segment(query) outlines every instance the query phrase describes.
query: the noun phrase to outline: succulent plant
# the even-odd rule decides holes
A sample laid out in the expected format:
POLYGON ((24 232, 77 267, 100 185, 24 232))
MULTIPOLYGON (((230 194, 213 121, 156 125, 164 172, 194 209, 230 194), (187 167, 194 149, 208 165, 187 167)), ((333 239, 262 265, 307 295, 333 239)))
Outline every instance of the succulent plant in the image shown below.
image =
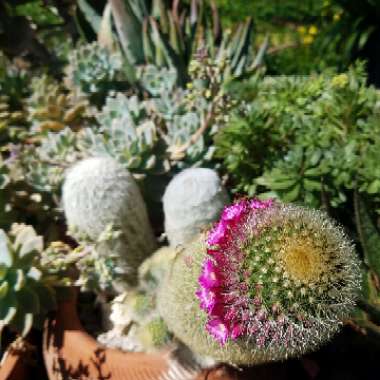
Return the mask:
POLYGON ((169 328, 175 335, 197 353, 210 356, 220 361, 236 364, 254 364, 285 359, 312 351, 325 342, 337 332, 342 323, 353 311, 360 286, 360 274, 359 263, 351 243, 339 227, 323 213, 297 206, 280 204, 272 201, 242 200, 224 209, 220 221, 208 232, 207 239, 203 235, 192 244, 185 247, 175 260, 159 293, 158 308, 169 328))
POLYGON ((223 208, 228 202, 228 195, 217 173, 213 170, 205 168, 189 168, 176 175, 169 184, 165 191, 163 198, 163 203, 165 219, 165 232, 171 246, 175 246, 187 243, 200 233, 202 229, 214 222, 218 219, 223 208))
MULTIPOLYGON (((51 192, 58 203, 65 170, 81 159, 93 156, 111 156, 132 173, 141 186, 144 198, 153 212, 152 218, 161 218, 155 210, 160 210, 161 199, 165 188, 171 177, 180 169, 211 165, 214 151, 212 139, 213 134, 222 127, 227 113, 235 106, 224 92, 222 85, 222 76, 220 70, 208 59, 202 59, 203 64, 193 64, 194 85, 185 90, 174 86, 173 74, 170 69, 163 68, 155 79, 155 84, 148 84, 150 93, 148 98, 118 92, 107 96, 103 107, 98 112, 87 111, 95 116, 94 125, 89 126, 91 119, 81 118, 85 126, 77 129, 76 122, 57 132, 46 132, 38 136, 34 144, 25 144, 20 154, 25 178, 29 184, 40 191, 51 192), (169 84, 166 80, 165 73, 171 73, 169 84), (209 86, 211 93, 206 92, 209 86)), ((154 71, 141 69, 140 79, 147 75, 153 78, 154 71)), ((144 78, 143 84, 150 81, 144 78)))
POLYGON ((99 252, 106 257, 112 254, 117 255, 120 265, 124 270, 126 276, 125 280, 133 283, 137 276, 137 268, 144 258, 154 251, 156 243, 148 218, 146 207, 137 185, 129 172, 116 161, 109 157, 92 157, 80 162, 67 172, 63 188, 63 206, 68 225, 74 228, 80 234, 86 235, 93 239, 97 239, 106 229, 110 225, 120 230, 119 238, 104 242, 104 247, 98 247, 99 252))
POLYGON ((51 131, 55 132, 60 131, 67 127, 75 130, 85 126, 91 120, 90 109, 88 100, 83 97, 76 96, 72 93, 68 93, 64 86, 60 84, 45 74, 40 77, 34 77, 31 82, 31 86, 32 94, 27 100, 29 114, 28 119, 32 125, 34 132, 42 132, 51 131))
POLYGON ((111 52, 97 43, 93 42, 79 47, 71 52, 68 58, 69 64, 66 69, 66 86, 71 89, 76 89, 79 94, 86 94, 92 97, 95 102, 99 101, 101 103, 110 90, 116 90, 120 85, 123 89, 125 86, 122 70, 123 62, 121 55, 116 52, 111 52))
POLYGON ((147 65, 137 66, 137 77, 144 90, 148 91, 151 96, 156 97, 164 96, 170 94, 175 90, 177 82, 177 71, 173 68, 166 68, 164 67, 160 68, 154 65, 148 64, 147 65))
POLYGON ((75 132, 67 127, 58 132, 48 132, 42 139, 40 145, 26 145, 23 150, 18 154, 24 170, 24 175, 28 183, 36 189, 41 191, 48 192, 58 195, 63 181, 66 169, 81 159, 90 156, 90 150, 88 149, 87 140, 83 137, 88 134, 86 129, 75 132))
POLYGON ((111 304, 111 312, 109 318, 113 325, 112 329, 106 333, 99 336, 98 339, 101 343, 114 348, 119 348, 124 350, 141 351, 147 352, 156 350, 162 347, 169 342, 172 337, 168 330, 166 325, 158 315, 155 306, 155 296, 142 290, 129 290, 116 297, 111 304))
POLYGON ((0 141, 14 140, 17 135, 21 132, 25 131, 26 119, 26 113, 24 109, 14 110, 11 109, 9 96, 4 95, 0 95, 0 141))
MULTIPOLYGON (((178 83, 183 86, 188 80, 188 67, 194 52, 203 47, 218 61, 227 58, 230 63, 225 75, 238 76, 256 69, 262 62, 268 42, 264 42, 256 53, 253 49, 252 37, 253 33, 253 23, 251 19, 236 26, 233 31, 228 30, 223 34, 217 9, 214 3, 209 4, 202 0, 193 0, 187 3, 176 1, 167 3, 161 0, 156 0, 152 2, 142 1, 132 4, 117 0, 113 0, 109 2, 116 30, 116 35, 124 54, 130 71, 133 72, 133 66, 148 64, 158 67, 167 67, 176 71, 178 83)), ((81 1, 79 6, 88 20, 101 19, 86 1, 81 1)), ((100 22, 90 22, 96 33, 101 34, 100 22)), ((104 17, 109 17, 107 12, 104 17)), ((131 73, 131 77, 137 76, 131 73)))
POLYGON ((55 293, 48 278, 43 271, 39 263, 39 259, 43 246, 42 237, 38 236, 31 226, 21 225, 14 224, 8 236, 3 230, 0 230, 0 311, 1 329, 7 326, 24 336, 28 333, 35 322, 41 322, 46 313, 55 307, 55 293))
MULTIPOLYGON (((146 103, 138 99, 137 96, 128 97, 121 93, 117 93, 116 95, 107 97, 105 105, 97 115, 97 119, 100 126, 95 138, 92 150, 94 154, 107 154, 115 158, 127 168, 137 173, 144 174, 155 171, 162 171, 164 166, 164 160, 156 156, 160 154, 156 126, 149 116, 146 103)), ((165 152, 161 147, 161 154, 165 152)))

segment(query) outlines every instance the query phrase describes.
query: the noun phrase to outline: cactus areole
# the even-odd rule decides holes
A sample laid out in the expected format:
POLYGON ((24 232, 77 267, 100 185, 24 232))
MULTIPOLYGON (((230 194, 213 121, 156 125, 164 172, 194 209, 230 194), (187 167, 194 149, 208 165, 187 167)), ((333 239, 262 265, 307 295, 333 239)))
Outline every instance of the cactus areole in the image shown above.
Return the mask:
MULTIPOLYGON (((168 324, 179 337, 192 348, 202 354, 209 355, 217 359, 237 364, 253 364, 297 356, 315 349, 337 332, 344 318, 348 317, 354 306, 360 284, 359 263, 351 243, 340 228, 323 213, 292 205, 284 205, 271 200, 263 201, 245 199, 225 208, 220 219, 206 235, 206 242, 195 244, 195 250, 185 249, 182 258, 183 264, 180 275, 188 282, 194 280, 195 285, 182 284, 183 292, 190 288, 193 294, 189 299, 194 299, 194 307, 188 307, 187 313, 192 313, 201 325, 198 332, 184 326, 182 331, 177 330, 178 324, 169 319, 168 324), (186 275, 186 266, 191 274, 186 275)), ((167 283, 175 287, 173 279, 167 283)), ((173 267, 172 273, 177 269, 173 267)))

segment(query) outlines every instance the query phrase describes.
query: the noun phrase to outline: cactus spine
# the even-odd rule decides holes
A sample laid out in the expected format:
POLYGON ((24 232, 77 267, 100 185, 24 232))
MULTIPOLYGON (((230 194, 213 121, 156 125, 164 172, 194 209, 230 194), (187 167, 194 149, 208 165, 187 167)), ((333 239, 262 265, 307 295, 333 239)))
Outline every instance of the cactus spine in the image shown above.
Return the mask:
POLYGON ((175 246, 191 241, 205 226, 217 220, 224 206, 228 201, 228 195, 216 172, 210 169, 204 168, 191 168, 183 171, 174 177, 166 189, 163 199, 165 218, 165 229, 170 245, 175 246))
POLYGON ((66 218, 69 226, 73 227, 80 233, 88 236, 92 239, 97 239, 101 233, 105 231, 110 224, 121 231, 120 238, 105 243, 102 251, 106 256, 110 252, 118 255, 120 266, 126 275, 126 281, 133 283, 136 279, 138 266, 146 257, 154 251, 156 243, 148 218, 146 207, 137 185, 132 176, 124 167, 110 157, 94 157, 82 161, 75 165, 67 174, 63 187, 63 205, 66 218))
POLYGON ((300 355, 313 350, 325 342, 338 331, 343 319, 349 316, 355 303, 360 283, 360 274, 358 260, 350 243, 340 228, 322 213, 295 206, 278 204, 271 201, 244 200, 224 209, 221 219, 208 233, 184 249, 174 262, 159 293, 158 302, 159 311, 173 333, 197 353, 210 356, 224 362, 247 365, 279 360, 300 355))

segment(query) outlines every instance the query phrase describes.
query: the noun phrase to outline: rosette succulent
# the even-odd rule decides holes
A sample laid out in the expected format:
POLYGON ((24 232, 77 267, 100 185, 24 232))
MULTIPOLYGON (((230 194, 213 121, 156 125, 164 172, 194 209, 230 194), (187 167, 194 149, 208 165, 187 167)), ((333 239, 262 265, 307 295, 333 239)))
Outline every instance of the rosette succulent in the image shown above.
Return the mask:
POLYGON ((341 228, 321 212, 292 205, 285 205, 272 201, 242 200, 225 208, 219 222, 204 236, 182 250, 175 260, 161 289, 158 302, 160 312, 174 334, 196 352, 224 362, 236 364, 255 364, 298 356, 315 349, 334 335, 353 310, 360 283, 359 263, 352 245, 341 228))
POLYGON ((0 230, 0 332, 5 325, 11 327, 11 329, 24 336, 28 333, 35 322, 41 322, 48 311, 55 307, 55 293, 48 277, 39 263, 39 259, 43 246, 43 242, 42 237, 38 236, 31 226, 14 224, 8 235, 2 230, 0 230))
POLYGON ((66 69, 66 80, 69 88, 74 88, 80 92, 97 98, 93 100, 101 100, 106 96, 109 91, 119 87, 123 88, 125 79, 122 73, 123 60, 121 54, 114 52, 110 52, 105 48, 96 42, 79 47, 71 52, 68 58, 70 63, 66 69))

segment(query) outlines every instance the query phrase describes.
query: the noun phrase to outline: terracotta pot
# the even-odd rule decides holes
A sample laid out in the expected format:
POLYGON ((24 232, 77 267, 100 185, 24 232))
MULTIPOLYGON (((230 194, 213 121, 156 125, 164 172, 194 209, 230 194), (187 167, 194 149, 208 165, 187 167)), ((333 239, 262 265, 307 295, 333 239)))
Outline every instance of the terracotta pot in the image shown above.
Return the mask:
POLYGON ((28 380, 30 373, 30 355, 33 350, 32 350, 30 346, 26 341, 20 340, 10 345, 10 346, 5 353, 0 365, 0 380, 28 380))
POLYGON ((67 380, 71 379, 86 380, 198 380, 240 380, 244 379, 277 380, 287 379, 282 365, 258 367, 248 370, 237 370, 224 366, 205 371, 201 373, 196 373, 185 368, 172 367, 167 355, 163 354, 130 353, 104 347, 88 334, 84 330, 79 320, 76 309, 76 301, 74 297, 69 301, 61 303, 56 315, 45 323, 43 342, 43 355, 49 380, 67 380))

